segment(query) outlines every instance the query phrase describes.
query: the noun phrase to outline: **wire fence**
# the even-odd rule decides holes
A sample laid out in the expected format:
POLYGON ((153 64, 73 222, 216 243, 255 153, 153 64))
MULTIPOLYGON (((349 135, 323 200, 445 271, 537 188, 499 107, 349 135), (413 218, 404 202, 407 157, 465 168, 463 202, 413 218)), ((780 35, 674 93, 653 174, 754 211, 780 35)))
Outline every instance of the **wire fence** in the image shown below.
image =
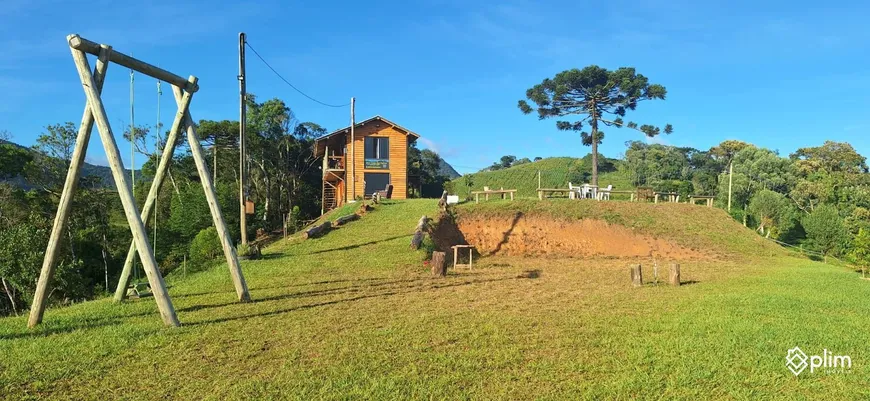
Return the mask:
POLYGON ((833 256, 824 254, 824 253, 807 249, 800 245, 795 245, 786 243, 775 239, 769 238, 764 238, 782 246, 790 248, 798 252, 803 255, 817 258, 821 260, 825 263, 829 263, 829 259, 837 263, 836 264, 843 266, 849 267, 853 267, 855 266, 851 263, 843 260, 833 256))

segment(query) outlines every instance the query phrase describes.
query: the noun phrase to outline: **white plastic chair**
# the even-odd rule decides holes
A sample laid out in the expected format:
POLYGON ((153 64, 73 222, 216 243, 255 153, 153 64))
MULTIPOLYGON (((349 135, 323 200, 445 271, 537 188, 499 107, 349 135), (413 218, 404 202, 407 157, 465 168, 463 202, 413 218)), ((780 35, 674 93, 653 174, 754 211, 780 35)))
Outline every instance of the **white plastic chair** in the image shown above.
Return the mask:
POLYGON ((583 184, 582 189, 582 199, 591 198, 594 194, 592 186, 589 184, 583 184))
POLYGON ((583 187, 574 186, 571 182, 568 183, 569 191, 569 199, 576 199, 578 194, 582 197, 581 198, 585 197, 585 193, 583 187))
POLYGON ((610 193, 613 188, 613 185, 608 185, 606 188, 599 190, 598 194, 598 200, 610 200, 610 193))

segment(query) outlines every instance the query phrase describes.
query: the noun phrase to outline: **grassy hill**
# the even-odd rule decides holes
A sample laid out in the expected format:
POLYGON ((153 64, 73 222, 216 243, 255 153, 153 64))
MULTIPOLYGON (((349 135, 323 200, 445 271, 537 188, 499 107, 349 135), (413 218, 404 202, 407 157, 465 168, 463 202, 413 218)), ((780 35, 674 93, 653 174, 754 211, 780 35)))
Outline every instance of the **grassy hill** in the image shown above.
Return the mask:
POLYGON ((28 331, 25 316, 0 319, 0 399, 516 399, 734 399, 864 397, 870 366, 862 331, 870 325, 870 286, 853 271, 765 250, 751 231, 735 225, 718 211, 699 207, 578 201, 516 202, 496 201, 458 207, 458 219, 530 215, 569 219, 592 217, 704 249, 723 241, 733 255, 721 259, 682 262, 683 287, 653 285, 649 265, 643 266, 647 284, 639 289, 631 287, 625 260, 610 258, 584 259, 552 257, 531 258, 494 256, 477 260, 473 271, 450 272, 447 278, 432 278, 423 262, 425 252, 408 250, 411 233, 421 214, 436 215, 434 200, 410 200, 385 203, 361 219, 315 240, 280 241, 265 250, 265 259, 242 262, 254 302, 238 304, 225 266, 186 276, 176 274, 166 278, 183 328, 163 328, 152 298, 115 305, 108 299, 48 310, 43 326, 28 331), (849 373, 806 371, 796 378, 784 365, 786 352, 797 345, 810 356, 824 351, 853 358, 849 373))
MULTIPOLYGON (((576 184, 588 183, 591 175, 591 156, 582 158, 556 157, 543 159, 535 162, 522 164, 501 170, 480 172, 462 176, 451 181, 451 192, 459 195, 461 199, 468 198, 470 191, 481 190, 486 186, 493 188, 518 189, 517 196, 529 198, 537 198, 538 175, 540 171, 541 187, 546 188, 567 188, 568 182, 576 184)), ((629 172, 625 170, 620 160, 613 159, 607 159, 607 163, 602 162, 602 167, 599 173, 599 186, 613 185, 617 189, 633 189, 629 172)))

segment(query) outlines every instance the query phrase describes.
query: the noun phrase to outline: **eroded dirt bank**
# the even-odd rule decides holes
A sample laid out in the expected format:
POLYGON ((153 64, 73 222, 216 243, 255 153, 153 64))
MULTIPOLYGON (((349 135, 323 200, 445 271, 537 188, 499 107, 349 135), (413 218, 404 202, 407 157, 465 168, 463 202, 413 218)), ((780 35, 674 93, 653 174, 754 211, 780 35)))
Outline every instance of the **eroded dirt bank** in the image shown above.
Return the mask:
POLYGON ((551 255, 581 257, 647 257, 652 256, 673 259, 709 259, 710 255, 680 245, 669 241, 637 233, 630 229, 620 225, 608 223, 602 220, 586 219, 561 221, 554 218, 518 215, 494 217, 463 216, 456 220, 456 225, 465 241, 475 246, 482 255, 509 255, 514 256, 551 255))

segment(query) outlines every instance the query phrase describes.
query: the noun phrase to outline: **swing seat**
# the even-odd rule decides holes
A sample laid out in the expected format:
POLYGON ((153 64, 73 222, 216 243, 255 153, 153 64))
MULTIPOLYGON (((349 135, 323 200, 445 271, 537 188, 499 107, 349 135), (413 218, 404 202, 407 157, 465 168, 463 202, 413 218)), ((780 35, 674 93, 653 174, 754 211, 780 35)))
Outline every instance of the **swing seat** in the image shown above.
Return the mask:
POLYGON ((153 296, 150 286, 149 282, 138 282, 128 285, 127 296, 131 298, 142 298, 146 297, 153 296))

